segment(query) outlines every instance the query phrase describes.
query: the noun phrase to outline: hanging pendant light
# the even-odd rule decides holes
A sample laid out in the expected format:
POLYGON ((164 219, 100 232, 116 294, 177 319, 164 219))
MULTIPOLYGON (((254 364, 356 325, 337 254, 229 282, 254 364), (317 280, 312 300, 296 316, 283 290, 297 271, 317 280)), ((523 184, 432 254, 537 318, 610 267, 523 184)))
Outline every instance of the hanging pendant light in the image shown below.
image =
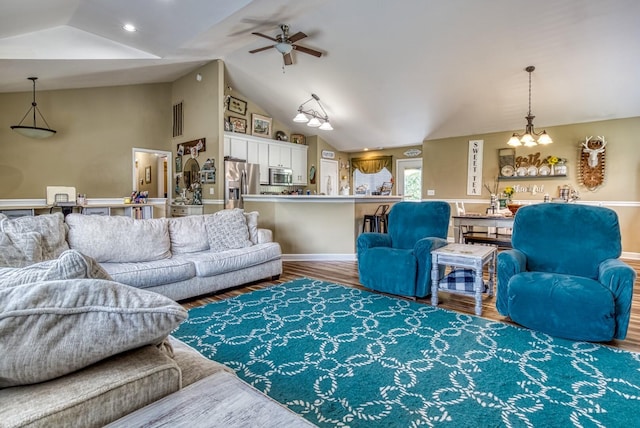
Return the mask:
POLYGON ((55 134, 57 132, 50 128, 37 106, 35 95, 35 88, 37 77, 29 77, 28 79, 33 81, 33 99, 31 106, 18 125, 11 126, 11 129, 26 137, 40 139, 47 138, 55 134), (33 111, 33 126, 24 125, 22 124, 31 111, 33 111), (36 112, 38 113, 48 128, 39 127, 37 126, 36 117, 36 112))
POLYGON ((529 66, 524 69, 529 73, 529 106, 528 115, 524 118, 527 120, 527 124, 525 128, 525 132, 522 134, 514 133, 507 143, 510 146, 520 146, 524 144, 527 147, 535 146, 538 144, 545 145, 553 142, 550 136, 549 136, 544 129, 541 133, 536 133, 534 129, 533 120, 536 117, 531 114, 531 73, 535 70, 535 66, 529 66))
POLYGON ((329 118, 324 108, 320 102, 319 97, 315 94, 311 94, 312 98, 306 101, 299 106, 297 115, 293 119, 294 122, 303 123, 307 123, 307 126, 329 131, 334 129, 329 122, 329 118), (304 110, 304 105, 315 99, 321 111, 321 113, 311 109, 304 110))

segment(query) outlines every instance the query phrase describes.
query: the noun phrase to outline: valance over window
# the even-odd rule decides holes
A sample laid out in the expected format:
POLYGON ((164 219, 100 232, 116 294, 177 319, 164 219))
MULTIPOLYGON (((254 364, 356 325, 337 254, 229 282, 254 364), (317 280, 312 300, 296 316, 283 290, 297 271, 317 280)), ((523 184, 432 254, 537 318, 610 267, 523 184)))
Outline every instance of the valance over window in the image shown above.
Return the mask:
POLYGON ((387 168, 388 171, 392 172, 392 156, 376 156, 378 157, 366 158, 351 158, 351 168, 357 169, 361 172, 365 174, 374 174, 380 172, 383 168, 387 168))

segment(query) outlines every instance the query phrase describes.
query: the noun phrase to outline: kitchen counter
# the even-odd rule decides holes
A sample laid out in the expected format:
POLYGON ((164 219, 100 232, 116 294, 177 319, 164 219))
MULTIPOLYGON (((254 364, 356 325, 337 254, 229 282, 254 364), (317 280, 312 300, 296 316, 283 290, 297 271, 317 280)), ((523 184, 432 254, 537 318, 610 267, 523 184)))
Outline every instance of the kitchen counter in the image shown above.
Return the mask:
POLYGON ((371 196, 349 195, 339 196, 317 195, 243 195, 244 211, 259 211, 259 226, 273 230, 274 240, 281 245, 284 260, 356 260, 356 240, 362 229, 363 218, 365 214, 373 214, 378 206, 382 204, 392 205, 403 200, 402 196, 387 196, 375 195, 371 196))

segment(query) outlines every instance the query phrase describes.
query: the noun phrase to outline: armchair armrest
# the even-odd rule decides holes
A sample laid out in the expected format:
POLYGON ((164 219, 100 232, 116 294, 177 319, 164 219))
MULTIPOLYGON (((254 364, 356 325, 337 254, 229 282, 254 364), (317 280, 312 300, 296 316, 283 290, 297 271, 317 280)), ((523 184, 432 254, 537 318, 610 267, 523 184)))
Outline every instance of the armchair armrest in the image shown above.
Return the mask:
POLYGON ((359 235, 357 241, 357 253, 360 254, 370 248, 377 247, 391 247, 391 237, 387 234, 367 232, 359 235))
MULTIPOLYGON (((431 237, 426 237, 417 241, 414 247, 413 251, 416 258, 418 267, 416 289, 416 297, 424 297, 430 295, 431 285, 430 281, 431 277, 432 259, 431 252, 436 249, 446 246, 448 243, 446 239, 431 237)), ((444 266, 439 274, 442 276, 444 272, 444 266)))
POLYGON ((636 278, 636 271, 620 259, 609 259, 602 262, 599 266, 598 281, 610 290, 614 297, 616 317, 616 329, 614 337, 618 339, 624 339, 626 336, 630 315, 634 283, 636 278))
POLYGON ((499 313, 503 315, 508 315, 508 283, 513 276, 519 273, 526 271, 526 255, 520 251, 515 249, 502 251, 498 255, 498 265, 497 269, 498 277, 498 283, 496 297, 496 307, 499 313))
POLYGON ((257 243, 266 243, 273 242, 273 234, 271 230, 270 229, 258 228, 258 238, 257 243))

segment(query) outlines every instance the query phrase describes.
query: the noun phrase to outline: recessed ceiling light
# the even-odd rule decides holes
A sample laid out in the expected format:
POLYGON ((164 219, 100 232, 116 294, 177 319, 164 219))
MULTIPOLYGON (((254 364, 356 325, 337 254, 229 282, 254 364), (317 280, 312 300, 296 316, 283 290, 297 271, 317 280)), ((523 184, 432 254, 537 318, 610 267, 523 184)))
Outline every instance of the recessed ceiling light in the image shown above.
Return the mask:
POLYGON ((123 27, 124 30, 130 32, 134 32, 136 31, 136 27, 134 25, 130 24, 125 24, 123 27))

